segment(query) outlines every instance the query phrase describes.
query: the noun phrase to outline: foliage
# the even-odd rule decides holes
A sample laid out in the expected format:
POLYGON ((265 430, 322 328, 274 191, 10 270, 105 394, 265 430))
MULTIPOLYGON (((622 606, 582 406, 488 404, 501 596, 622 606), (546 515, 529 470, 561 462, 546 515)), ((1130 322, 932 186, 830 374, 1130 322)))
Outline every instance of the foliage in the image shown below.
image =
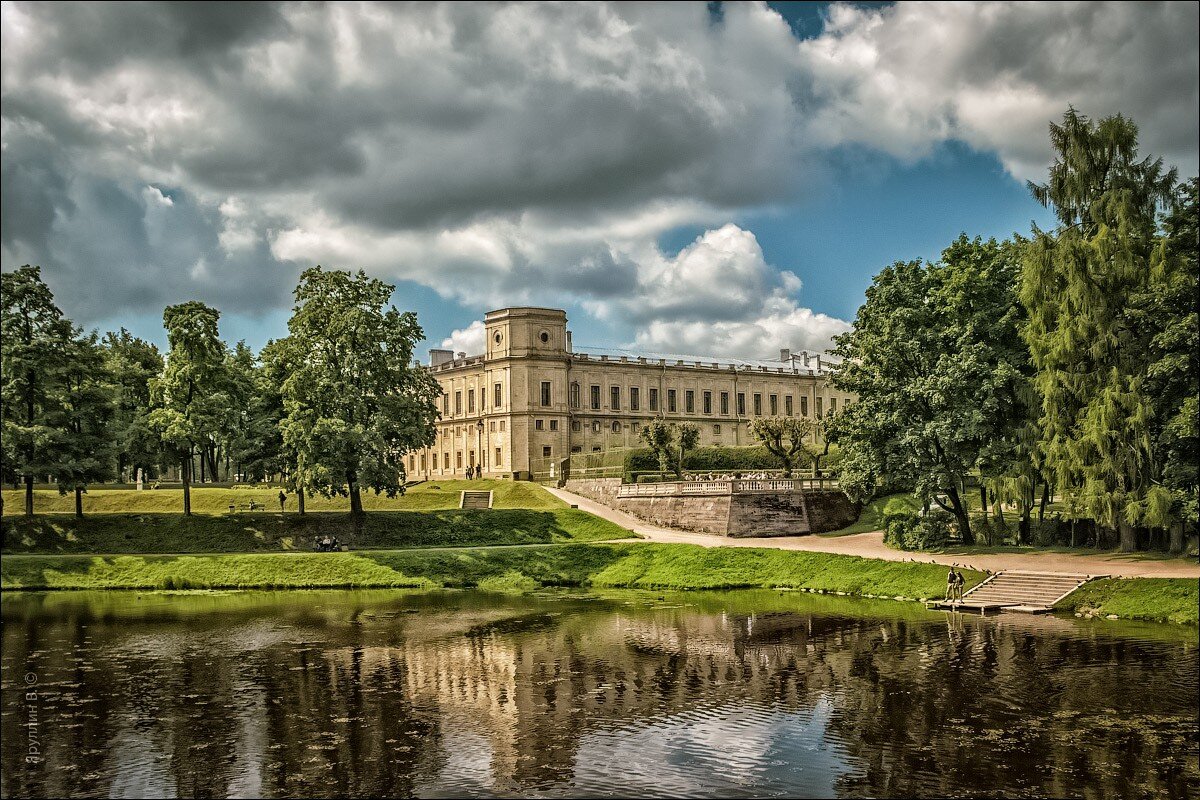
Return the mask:
POLYGON ((1046 184, 1028 184, 1036 200, 1053 209, 1060 226, 1052 233, 1036 229, 1022 267, 1020 296, 1030 318, 1024 332, 1036 370, 1036 384, 1041 395, 1040 448, 1053 480, 1085 513, 1107 527, 1121 526, 1123 548, 1132 550, 1132 525, 1165 525, 1170 503, 1159 483, 1153 446, 1154 408, 1147 383, 1151 349, 1147 331, 1139 329, 1132 318, 1135 298, 1151 290, 1152 275, 1164 273, 1162 248, 1156 237, 1156 209, 1173 198, 1175 170, 1163 170, 1162 159, 1138 158, 1136 125, 1119 114, 1094 123, 1071 108, 1060 123, 1049 126, 1056 157, 1046 184))
POLYGON ((1017 333, 1021 313, 1014 294, 1020 244, 961 238, 945 250, 939 263, 899 262, 881 271, 869 289, 852 331, 838 337, 835 353, 843 358, 832 377, 836 386, 859 396, 830 422, 827 437, 841 447, 840 484, 852 498, 868 499, 882 486, 903 486, 954 515, 965 543, 973 542, 963 493, 965 482, 988 453, 1015 441, 1015 428, 1022 417, 1022 385, 1026 380, 1026 356, 1017 333))
MULTIPOLYGON (((685 454, 683 466, 685 470, 700 471, 717 471, 726 472, 776 469, 779 463, 764 446, 733 447, 711 446, 693 448, 685 454)), ((647 472, 659 469, 657 457, 651 448, 635 448, 625 454, 624 468, 626 472, 647 472)))
POLYGON ((671 472, 677 477, 681 477, 687 452, 694 449, 699 437, 699 429, 691 423, 685 423, 679 426, 667 422, 661 418, 656 418, 642 428, 639 434, 640 439, 645 442, 656 459, 658 471, 662 473, 671 472))
POLYGON ((195 448, 206 444, 218 435, 228 410, 227 377, 224 343, 218 337, 219 312, 197 301, 166 307, 163 317, 170 347, 162 375, 151 381, 151 397, 156 406, 150 415, 150 423, 157 429, 164 444, 176 452, 182 461, 185 514, 190 514, 191 459, 195 448))
POLYGON ((750 432, 782 464, 784 477, 791 477, 792 467, 812 462, 815 448, 810 442, 815 436, 816 426, 811 420, 801 417, 760 417, 751 421, 749 428, 750 432))
POLYGON ((295 291, 296 306, 289 322, 289 337, 278 346, 286 351, 280 359, 288 371, 280 386, 284 415, 281 423, 283 447, 296 458, 293 470, 297 486, 323 494, 349 496, 352 514, 362 514, 360 486, 392 496, 404 491, 404 454, 435 443, 436 401, 442 390, 434 377, 413 363, 413 348, 425 337, 413 312, 402 313, 388 304, 394 287, 359 272, 324 271, 320 266, 305 270, 295 291))
POLYGON ((103 352, 94 333, 88 336, 77 336, 69 343, 61 365, 62 393, 61 418, 57 425, 63 433, 62 453, 53 473, 60 494, 72 490, 76 492, 77 513, 82 514, 80 495, 88 486, 114 478, 115 443, 110 426, 114 413, 113 386, 109 383, 103 352))
POLYGON ((0 276, 0 414, 2 418, 2 447, 0 451, 0 470, 6 480, 24 479, 26 486, 26 513, 31 515, 34 477, 56 474, 64 462, 71 458, 70 447, 64 428, 63 368, 67 365, 76 334, 54 302, 53 295, 41 278, 39 267, 27 265, 0 276))
POLYGON ((911 551, 941 548, 951 540, 953 533, 952 526, 955 521, 953 516, 945 512, 933 511, 924 515, 912 513, 899 513, 889 514, 884 521, 884 543, 892 547, 911 551))
POLYGON ((163 456, 161 439, 150 423, 151 399, 150 383, 163 371, 163 359, 156 345, 134 336, 123 327, 118 333, 110 332, 103 337, 104 367, 113 389, 114 414, 111 424, 116 452, 118 477, 125 477, 127 467, 129 480, 136 480, 137 470, 142 469, 144 476, 150 477, 163 456))

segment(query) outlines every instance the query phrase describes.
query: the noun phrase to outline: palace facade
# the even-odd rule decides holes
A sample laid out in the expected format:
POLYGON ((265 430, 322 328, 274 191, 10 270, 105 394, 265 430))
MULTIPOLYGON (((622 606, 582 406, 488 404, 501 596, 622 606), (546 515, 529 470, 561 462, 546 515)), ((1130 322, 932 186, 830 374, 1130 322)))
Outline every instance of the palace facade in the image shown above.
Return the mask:
POLYGON ((780 350, 780 362, 701 360, 574 352, 564 310, 517 306, 490 312, 485 316, 486 352, 472 357, 445 350, 431 350, 429 368, 443 389, 435 446, 408 455, 406 462, 409 479, 463 477, 467 469, 479 463, 485 477, 523 479, 556 473, 569 455, 641 446, 637 435, 642 426, 658 416, 671 422, 696 424, 700 431, 700 445, 746 446, 756 443, 748 430, 749 422, 757 416, 794 416, 818 418, 853 399, 828 381, 829 356, 780 350))

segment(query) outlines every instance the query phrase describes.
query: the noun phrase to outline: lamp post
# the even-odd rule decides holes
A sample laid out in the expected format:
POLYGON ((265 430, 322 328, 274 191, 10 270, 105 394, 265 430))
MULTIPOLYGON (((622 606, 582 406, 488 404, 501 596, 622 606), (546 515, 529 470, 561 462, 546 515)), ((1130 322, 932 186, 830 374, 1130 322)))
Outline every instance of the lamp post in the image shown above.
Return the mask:
POLYGON ((477 436, 477 464, 480 470, 480 474, 482 474, 483 451, 482 448, 482 436, 484 428, 484 424, 482 419, 479 419, 476 424, 477 436))

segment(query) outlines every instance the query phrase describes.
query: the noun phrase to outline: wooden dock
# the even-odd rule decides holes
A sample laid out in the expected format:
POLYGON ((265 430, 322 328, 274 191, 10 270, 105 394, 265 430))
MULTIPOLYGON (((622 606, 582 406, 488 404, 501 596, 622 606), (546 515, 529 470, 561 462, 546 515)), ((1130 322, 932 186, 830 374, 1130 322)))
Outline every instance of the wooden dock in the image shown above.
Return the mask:
POLYGON ((1103 576, 1077 574, 1008 570, 991 575, 984 581, 965 593, 962 600, 946 601, 931 601, 927 607, 948 611, 977 613, 981 615, 1003 612, 1015 612, 1037 614, 1050 612, 1055 604, 1089 581, 1103 576))

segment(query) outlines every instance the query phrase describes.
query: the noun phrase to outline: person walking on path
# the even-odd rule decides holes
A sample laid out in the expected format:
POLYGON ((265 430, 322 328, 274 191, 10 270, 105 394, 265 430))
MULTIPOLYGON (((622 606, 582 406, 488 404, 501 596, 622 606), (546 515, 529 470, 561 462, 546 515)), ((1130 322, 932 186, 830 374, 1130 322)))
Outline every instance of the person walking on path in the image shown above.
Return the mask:
POLYGON ((285 492, 281 489, 278 495, 279 505, 280 503, 281 515, 284 511, 285 503, 287 496, 285 492))

